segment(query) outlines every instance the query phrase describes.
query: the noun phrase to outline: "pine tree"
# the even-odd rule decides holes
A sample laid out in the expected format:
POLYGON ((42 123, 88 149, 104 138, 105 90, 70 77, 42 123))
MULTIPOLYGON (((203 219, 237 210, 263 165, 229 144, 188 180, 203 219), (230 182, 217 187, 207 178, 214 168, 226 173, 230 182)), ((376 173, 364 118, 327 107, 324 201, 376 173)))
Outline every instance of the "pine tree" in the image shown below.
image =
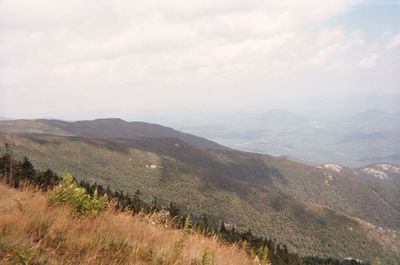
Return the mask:
POLYGON ((24 157, 23 161, 21 164, 21 177, 25 179, 34 179, 35 175, 35 170, 30 160, 26 157, 24 157))

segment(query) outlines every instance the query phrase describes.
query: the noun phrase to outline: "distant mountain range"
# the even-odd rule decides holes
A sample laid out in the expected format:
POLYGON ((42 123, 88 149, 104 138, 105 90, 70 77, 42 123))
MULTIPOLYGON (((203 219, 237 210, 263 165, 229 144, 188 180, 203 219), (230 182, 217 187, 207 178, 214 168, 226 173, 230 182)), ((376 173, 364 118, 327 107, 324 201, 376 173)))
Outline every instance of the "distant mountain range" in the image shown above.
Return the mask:
POLYGON ((376 109, 372 109, 352 115, 341 115, 337 114, 325 115, 316 112, 314 117, 303 117, 286 110, 273 110, 257 114, 243 113, 220 119, 208 124, 203 124, 199 126, 191 124, 186 126, 182 124, 178 129, 194 134, 202 136, 232 148, 244 151, 271 154, 279 156, 285 155, 311 163, 326 163, 333 162, 355 167, 373 163, 385 162, 400 163, 400 112, 388 113, 376 109))
MULTIPOLYGON (((384 162, 356 168, 351 168, 331 163, 312 165, 267 155, 237 151, 196 136, 180 132, 160 125, 138 122, 128 122, 118 119, 103 119, 91 121, 67 122, 55 120, 26 120, 0 121, 0 143, 11 142, 14 154, 18 157, 28 156, 38 168, 53 168, 59 173, 70 172, 80 179, 109 186, 113 189, 122 189, 132 194, 139 188, 146 199, 151 200, 155 195, 161 204, 173 202, 197 216, 205 213, 216 226, 225 219, 234 220, 240 230, 250 229, 254 233, 272 238, 288 245, 290 250, 306 255, 334 256, 340 258, 352 257, 371 261, 379 255, 388 264, 398 264, 400 259, 400 169, 398 165, 384 162)), ((304 118, 292 117, 286 113, 288 124, 297 123, 304 118)), ((258 116, 263 119, 271 112, 258 116)), ((0 152, 4 151, 2 143, 0 152)))

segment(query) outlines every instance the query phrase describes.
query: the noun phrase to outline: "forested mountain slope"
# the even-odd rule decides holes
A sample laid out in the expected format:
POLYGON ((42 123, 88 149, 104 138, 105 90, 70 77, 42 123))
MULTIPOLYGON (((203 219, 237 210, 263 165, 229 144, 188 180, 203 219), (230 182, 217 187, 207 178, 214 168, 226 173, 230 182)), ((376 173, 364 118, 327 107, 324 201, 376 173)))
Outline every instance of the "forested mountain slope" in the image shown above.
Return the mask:
POLYGON ((188 211, 200 216, 204 213, 217 223, 223 220, 233 220, 240 229, 250 229, 255 233, 276 239, 288 245, 291 250, 306 255, 332 256, 341 258, 352 257, 371 260, 378 256, 385 256, 389 264, 396 264, 396 257, 399 257, 399 191, 398 172, 387 173, 388 178, 381 179, 368 175, 369 170, 344 168, 333 165, 313 166, 265 155, 247 153, 220 148, 212 149, 199 149, 178 138, 160 135, 156 138, 130 137, 121 133, 118 138, 99 134, 80 136, 62 127, 40 122, 34 134, 31 125, 14 124, 11 131, 10 123, 0 122, 1 143, 6 142, 13 143, 13 151, 16 156, 29 156, 38 168, 53 168, 59 173, 69 171, 79 179, 85 178, 87 181, 109 186, 113 189, 122 189, 133 194, 138 188, 149 201, 156 196, 158 201, 165 204, 173 202, 186 207, 188 211))
POLYGON ((39 119, 41 120, 18 120, 2 121, 0 125, 2 131, 12 133, 18 132, 76 136, 88 138, 116 138, 135 139, 144 137, 149 138, 174 138, 179 139, 197 148, 204 149, 213 149, 228 150, 228 148, 206 139, 189 134, 177 131, 171 128, 155 124, 143 122, 128 122, 121 119, 102 119, 82 121, 70 122, 55 120, 39 119))

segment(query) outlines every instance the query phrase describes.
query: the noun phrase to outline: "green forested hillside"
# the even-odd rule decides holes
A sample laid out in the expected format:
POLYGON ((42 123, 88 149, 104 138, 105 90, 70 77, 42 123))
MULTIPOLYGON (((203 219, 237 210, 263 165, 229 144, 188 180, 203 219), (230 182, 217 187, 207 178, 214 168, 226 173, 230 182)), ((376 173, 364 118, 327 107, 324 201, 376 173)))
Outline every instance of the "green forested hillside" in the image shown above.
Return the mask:
POLYGON ((339 172, 323 167, 319 168, 269 156, 226 150, 198 149, 179 139, 173 138, 137 138, 133 139, 95 138, 41 134, 9 134, 1 134, 1 141, 13 143, 13 151, 16 156, 29 156, 38 168, 53 168, 59 173, 70 172, 80 179, 127 191, 133 194, 138 188, 147 200, 153 200, 155 196, 161 204, 175 203, 186 206, 188 211, 200 216, 204 213, 217 222, 228 219, 234 221, 239 229, 245 230, 250 229, 253 233, 276 239, 280 242, 287 244, 290 250, 306 255, 334 256, 340 258, 352 257, 372 260, 377 256, 386 257, 388 264, 395 264, 395 257, 399 257, 399 226, 398 189, 386 187, 384 183, 357 177, 357 170, 343 169, 339 172))

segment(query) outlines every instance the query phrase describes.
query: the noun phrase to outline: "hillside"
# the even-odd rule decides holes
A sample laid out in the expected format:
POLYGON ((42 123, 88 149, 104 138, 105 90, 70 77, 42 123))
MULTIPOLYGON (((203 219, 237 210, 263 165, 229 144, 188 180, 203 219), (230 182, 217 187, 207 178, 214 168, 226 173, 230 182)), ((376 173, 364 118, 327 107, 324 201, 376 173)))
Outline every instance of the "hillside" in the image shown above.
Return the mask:
POLYGON ((173 202, 186 207, 186 210, 200 216, 205 213, 217 223, 224 219, 233 219, 241 230, 251 229, 254 233, 276 239, 280 242, 287 244, 290 250, 306 255, 334 256, 340 258, 353 257, 370 260, 378 256, 384 256, 388 264, 396 264, 396 259, 399 255, 399 186, 398 182, 392 182, 400 176, 394 172, 386 179, 372 178, 362 175, 363 169, 338 168, 334 165, 312 166, 279 158, 230 150, 199 149, 179 139, 166 137, 126 139, 120 138, 91 138, 67 135, 62 136, 60 131, 53 135, 43 134, 60 130, 60 126, 40 128, 42 134, 21 134, 27 130, 14 126, 13 132, 19 132, 20 134, 11 134, 9 125, 5 126, 0 122, 0 130, 9 132, 0 136, 1 142, 7 141, 14 144, 13 150, 17 157, 29 156, 37 167, 54 169, 61 174, 70 170, 77 178, 109 186, 113 189, 122 189, 132 194, 138 189, 142 191, 144 197, 150 200, 156 195, 159 202, 165 204, 173 202))
POLYGON ((207 264, 236 265, 255 264, 244 252, 234 245, 223 244, 215 237, 205 237, 196 232, 192 231, 183 237, 183 231, 174 229, 156 221, 162 216, 153 215, 147 216, 133 216, 128 213, 115 211, 111 207, 105 212, 98 215, 91 215, 75 218, 71 208, 65 206, 49 207, 46 194, 37 191, 27 190, 18 191, 0 184, 0 229, 2 233, 0 240, 0 264, 107 264, 207 264), (177 242, 183 242, 178 256, 176 246, 177 242))
POLYGON ((17 133, 21 132, 28 133, 45 134, 60 135, 77 136, 85 138, 114 138, 137 139, 145 137, 148 138, 174 138, 179 139, 199 149, 205 149, 228 150, 229 148, 220 145, 214 142, 189 134, 183 133, 161 125, 142 122, 127 122, 121 119, 99 119, 91 121, 86 121, 68 122, 56 120, 48 120, 42 119, 40 120, 18 120, 2 121, 0 125, 1 131, 9 133, 17 133))

